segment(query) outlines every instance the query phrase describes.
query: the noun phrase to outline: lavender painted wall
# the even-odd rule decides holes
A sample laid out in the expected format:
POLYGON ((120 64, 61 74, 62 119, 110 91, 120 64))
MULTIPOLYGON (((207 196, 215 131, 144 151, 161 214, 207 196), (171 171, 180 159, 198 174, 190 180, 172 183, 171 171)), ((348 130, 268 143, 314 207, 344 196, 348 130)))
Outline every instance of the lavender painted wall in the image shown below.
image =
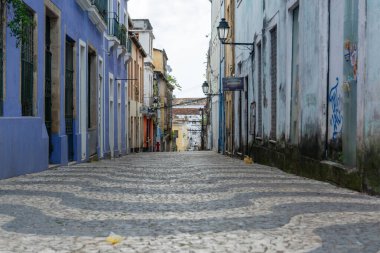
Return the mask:
MULTIPOLYGON (((25 0, 25 2, 35 14, 37 35, 35 40, 36 46, 35 55, 36 83, 34 117, 21 117, 21 84, 21 57, 20 48, 16 48, 16 42, 7 28, 6 34, 5 61, 4 65, 6 70, 5 81, 4 117, 0 117, 0 179, 28 173, 40 171, 48 168, 49 160, 49 140, 45 124, 45 23, 46 9, 44 1, 25 0)), ((68 138, 66 134, 65 111, 65 46, 67 36, 74 42, 75 92, 74 102, 76 109, 74 116, 74 160, 79 162, 89 160, 88 154, 82 159, 81 141, 85 139, 87 152, 89 148, 89 135, 86 131, 84 139, 80 130, 79 115, 79 107, 81 100, 79 96, 80 84, 79 41, 86 42, 86 64, 89 44, 96 53, 96 65, 101 56, 105 69, 103 79, 103 97, 104 109, 103 122, 99 123, 104 127, 103 151, 109 152, 108 139, 108 107, 109 95, 108 72, 113 73, 114 77, 123 79, 127 78, 127 71, 123 55, 117 56, 117 45, 108 51, 107 29, 103 34, 92 22, 89 17, 89 12, 84 10, 78 5, 77 0, 51 0, 50 4, 54 5, 54 9, 59 10, 60 14, 59 26, 60 32, 58 40, 59 52, 59 75, 58 79, 59 112, 58 116, 59 120, 58 132, 51 135, 51 141, 54 148, 50 158, 50 163, 60 164, 64 165, 68 163, 68 138)), ((124 155, 126 150, 125 131, 125 101, 124 86, 126 81, 121 81, 121 107, 122 147, 119 153, 124 155)), ((117 149, 117 85, 114 85, 115 105, 115 149, 117 149)), ((96 142, 98 155, 101 158, 98 136, 91 140, 96 142)), ((121 13, 126 9, 127 1, 121 0, 121 13)), ((86 65, 86 79, 89 73, 86 65)), ((98 80, 92 87, 98 87, 98 80)), ((122 14, 120 22, 124 22, 122 14)), ((113 0, 116 7, 117 0, 113 0)), ((86 93, 88 88, 86 83, 86 93)))

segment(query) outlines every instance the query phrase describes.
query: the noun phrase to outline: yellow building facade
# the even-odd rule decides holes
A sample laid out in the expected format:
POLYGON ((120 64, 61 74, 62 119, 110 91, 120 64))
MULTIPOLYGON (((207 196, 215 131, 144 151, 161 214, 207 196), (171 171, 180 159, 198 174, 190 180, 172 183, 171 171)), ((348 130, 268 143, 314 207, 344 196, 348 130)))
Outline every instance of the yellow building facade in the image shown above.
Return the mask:
POLYGON ((172 114, 171 116, 172 108, 172 95, 174 87, 170 85, 167 79, 167 64, 168 58, 166 54, 165 50, 155 49, 154 47, 153 52, 153 65, 155 66, 154 75, 154 80, 155 92, 154 96, 158 98, 159 104, 158 120, 157 133, 158 135, 155 141, 159 142, 160 151, 171 151, 172 145, 171 146, 172 134, 172 114))
MULTIPOLYGON (((233 115, 234 107, 234 91, 225 91, 225 122, 226 126, 225 133, 225 149, 228 154, 234 154, 234 119, 233 115)), ((231 77, 235 75, 235 50, 234 46, 228 45, 224 45, 225 55, 225 63, 224 68, 225 77, 231 77)), ((230 32, 228 36, 227 41, 234 41, 235 11, 235 0, 225 0, 225 17, 229 24, 230 28, 230 32)))

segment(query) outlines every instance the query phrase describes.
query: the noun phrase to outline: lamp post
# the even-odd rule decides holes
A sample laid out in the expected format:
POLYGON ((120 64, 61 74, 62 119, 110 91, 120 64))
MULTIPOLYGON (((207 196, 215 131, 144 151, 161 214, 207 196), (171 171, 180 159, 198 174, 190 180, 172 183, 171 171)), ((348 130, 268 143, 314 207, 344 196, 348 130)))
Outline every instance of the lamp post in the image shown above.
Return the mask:
MULTIPOLYGON (((221 79, 222 71, 222 60, 220 60, 219 81, 219 136, 219 140, 218 138, 219 145, 219 149, 223 154, 224 152, 224 137, 225 139, 224 132, 225 127, 224 110, 224 104, 223 99, 224 101, 222 86, 222 77, 221 79)), ((222 45, 230 45, 234 46, 237 45, 248 46, 252 46, 251 53, 251 55, 253 55, 254 47, 254 43, 236 42, 226 42, 229 34, 230 28, 228 21, 224 18, 222 18, 217 28, 218 37, 220 41, 220 56, 222 56, 222 45)))
POLYGON ((155 112, 155 120, 153 124, 154 130, 153 135, 152 148, 153 153, 154 151, 154 150, 158 151, 157 146, 157 139, 156 141, 157 135, 156 137, 158 130, 158 107, 159 105, 158 98, 156 97, 153 98, 153 104, 152 102, 153 109, 155 112))
MULTIPOLYGON (((221 84, 221 77, 220 79, 220 83, 219 92, 217 93, 213 93, 209 92, 210 88, 206 80, 202 85, 202 90, 205 95, 210 97, 215 96, 219 96, 219 127, 218 146, 218 152, 220 152, 224 153, 224 148, 223 127, 222 128, 223 122, 222 118, 223 116, 223 96, 221 84)), ((211 103, 212 106, 212 100, 210 103, 211 103)), ((210 130, 213 131, 213 129, 210 130)))
POLYGON ((201 116, 201 150, 204 150, 204 129, 203 125, 204 119, 204 108, 199 108, 199 109, 201 116))
POLYGON ((154 143, 155 137, 155 127, 157 119, 157 115, 158 101, 156 97, 153 97, 152 107, 148 109, 148 110, 152 112, 153 117, 150 118, 148 126, 148 134, 149 146, 149 150, 152 152, 154 152, 154 147, 155 141, 154 143), (152 126, 152 133, 150 133, 150 130, 152 126), (152 139, 149 138, 152 136, 152 139))

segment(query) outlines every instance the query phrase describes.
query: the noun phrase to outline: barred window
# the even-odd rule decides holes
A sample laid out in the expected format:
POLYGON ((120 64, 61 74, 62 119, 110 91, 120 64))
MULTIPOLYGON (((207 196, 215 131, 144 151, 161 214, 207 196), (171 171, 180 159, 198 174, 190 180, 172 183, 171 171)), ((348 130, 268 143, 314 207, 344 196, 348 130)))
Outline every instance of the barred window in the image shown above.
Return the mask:
MULTIPOLYGON (((34 46, 33 25, 28 25, 23 28, 23 32, 26 36, 25 40, 22 42, 21 49, 21 94, 22 116, 33 116, 33 95, 34 77, 33 79, 34 71, 33 54, 34 54, 33 50, 34 46)), ((28 14, 32 20, 33 18, 33 13, 29 12, 28 14)))

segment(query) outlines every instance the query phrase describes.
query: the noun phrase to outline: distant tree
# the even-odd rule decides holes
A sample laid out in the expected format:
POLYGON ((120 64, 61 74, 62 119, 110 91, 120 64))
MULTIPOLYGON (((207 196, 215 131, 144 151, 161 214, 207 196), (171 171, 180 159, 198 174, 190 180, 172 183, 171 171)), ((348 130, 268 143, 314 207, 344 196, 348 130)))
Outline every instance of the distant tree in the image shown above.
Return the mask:
MULTIPOLYGON (((28 9, 23 0, 0 0, 0 10, 4 10, 7 9, 11 16, 8 20, 7 26, 9 27, 12 36, 16 37, 16 44, 17 48, 23 41, 25 41, 28 35, 23 32, 23 27, 32 26, 34 25, 33 18, 30 17, 29 13, 30 13, 28 9)), ((3 18, 3 12, 1 12, 0 17, 3 18)))
POLYGON ((176 87, 180 92, 182 89, 182 88, 180 84, 179 84, 177 80, 173 75, 169 74, 167 74, 167 80, 170 85, 175 89, 176 87))

